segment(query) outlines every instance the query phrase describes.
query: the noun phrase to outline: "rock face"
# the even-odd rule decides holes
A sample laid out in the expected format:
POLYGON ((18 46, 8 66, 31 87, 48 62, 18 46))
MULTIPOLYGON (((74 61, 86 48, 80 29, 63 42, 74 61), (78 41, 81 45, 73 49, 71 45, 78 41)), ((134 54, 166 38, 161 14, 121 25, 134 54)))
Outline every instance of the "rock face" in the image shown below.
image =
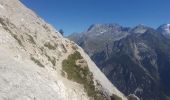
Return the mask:
POLYGON ((169 24, 165 24, 160 26, 157 30, 147 27, 143 25, 139 25, 133 28, 128 28, 115 24, 108 24, 100 25, 96 24, 89 28, 87 32, 73 34, 68 37, 76 42, 90 55, 92 59, 97 65, 101 69, 114 85, 126 95, 133 94, 137 95, 142 100, 169 100, 170 92, 170 86, 169 88, 170 81, 169 77, 170 67, 170 49, 169 44, 170 46, 169 33, 169 24))
POLYGON ((106 99, 111 100, 110 96, 114 94, 119 97, 123 100, 127 100, 122 93, 117 90, 84 52, 83 50, 74 43, 62 37, 52 26, 48 24, 40 18, 34 13, 30 10, 25 7, 19 0, 0 0, 0 100, 88 100, 95 99, 88 95, 83 86, 83 84, 80 84, 72 80, 66 79, 68 78, 61 75, 66 72, 63 71, 62 64, 63 60, 67 59, 69 55, 73 54, 75 51, 79 52, 84 60, 85 60, 88 67, 93 76, 91 80, 96 90, 98 90, 102 95, 106 99), (97 83, 101 85, 99 87, 97 83))

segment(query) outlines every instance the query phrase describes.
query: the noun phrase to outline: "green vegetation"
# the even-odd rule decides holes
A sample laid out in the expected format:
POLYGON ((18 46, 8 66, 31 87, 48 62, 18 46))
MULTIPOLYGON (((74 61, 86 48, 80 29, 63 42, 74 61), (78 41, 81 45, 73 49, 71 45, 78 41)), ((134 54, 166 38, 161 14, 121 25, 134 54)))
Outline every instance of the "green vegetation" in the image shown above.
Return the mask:
POLYGON ((66 72, 68 77, 67 78, 78 83, 83 85, 85 90, 86 93, 87 91, 87 95, 90 97, 94 98, 94 100, 103 100, 104 98, 101 93, 97 90, 95 88, 93 80, 93 75, 90 71, 88 67, 82 68, 81 67, 76 65, 76 61, 80 59, 82 59, 82 58, 81 54, 77 51, 75 53, 70 55, 68 58, 69 59, 67 59, 62 62, 63 68, 62 66, 63 71, 65 71, 66 72))
POLYGON ((111 96, 111 100, 123 100, 121 98, 114 94, 111 96))
POLYGON ((31 60, 39 66, 41 67, 45 67, 40 61, 33 57, 31 57, 31 60))

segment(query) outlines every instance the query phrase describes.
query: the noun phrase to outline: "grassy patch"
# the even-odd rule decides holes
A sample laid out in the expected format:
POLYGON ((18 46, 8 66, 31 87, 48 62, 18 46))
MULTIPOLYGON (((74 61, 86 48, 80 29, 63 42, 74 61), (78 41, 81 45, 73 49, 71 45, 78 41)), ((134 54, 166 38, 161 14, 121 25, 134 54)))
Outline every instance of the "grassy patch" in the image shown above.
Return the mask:
POLYGON ((76 65, 76 61, 79 59, 83 59, 82 58, 81 54, 77 51, 75 53, 70 55, 68 58, 69 59, 64 60, 62 63, 62 67, 63 71, 65 71, 66 72, 68 77, 67 78, 78 83, 83 85, 86 93, 87 93, 88 96, 94 98, 94 100, 103 100, 104 98, 101 93, 97 90, 95 88, 93 80, 93 75, 90 71, 88 67, 87 67, 83 69, 79 66, 76 65))
POLYGON ((31 57, 31 60, 39 66, 41 67, 45 67, 39 60, 33 57, 31 57))

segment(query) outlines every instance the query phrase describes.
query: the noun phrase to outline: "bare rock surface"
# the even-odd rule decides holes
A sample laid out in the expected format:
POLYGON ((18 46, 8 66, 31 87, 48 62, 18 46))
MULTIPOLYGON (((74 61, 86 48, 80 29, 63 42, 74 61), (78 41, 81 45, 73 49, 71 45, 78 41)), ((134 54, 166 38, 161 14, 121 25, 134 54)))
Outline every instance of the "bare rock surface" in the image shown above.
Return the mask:
POLYGON ((124 100, 126 100, 123 94, 117 90, 91 60, 84 51, 73 42, 63 38, 60 33, 55 30, 52 26, 48 24, 39 17, 33 12, 25 7, 19 0, 0 0, 0 100, 89 100, 89 98, 84 90, 83 86, 77 83, 67 79, 61 75, 62 69, 62 61, 66 59, 71 54, 75 51, 73 46, 77 46, 77 49, 86 61, 88 65, 90 70, 94 75, 94 82, 98 81, 101 85, 103 89, 103 92, 105 92, 109 95, 115 94, 119 96, 124 100))

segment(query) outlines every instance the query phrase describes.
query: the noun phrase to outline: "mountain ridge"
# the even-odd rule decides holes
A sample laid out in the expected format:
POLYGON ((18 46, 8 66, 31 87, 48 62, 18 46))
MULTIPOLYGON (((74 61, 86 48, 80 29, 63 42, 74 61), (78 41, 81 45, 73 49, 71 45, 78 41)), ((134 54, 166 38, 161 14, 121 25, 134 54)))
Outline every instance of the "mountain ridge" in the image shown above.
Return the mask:
MULTIPOLYGON (((117 28, 113 28, 111 32, 107 31, 106 33, 99 36, 93 35, 94 37, 89 36, 90 32, 83 32, 83 38, 74 40, 74 38, 70 34, 69 38, 79 44, 89 55, 92 59, 118 89, 122 91, 126 95, 130 94, 132 93, 136 95, 142 100, 168 100, 169 93, 168 86, 169 80, 168 82, 169 73, 168 75, 169 67, 169 50, 170 50, 169 46, 170 40, 165 36, 163 32, 167 29, 167 27, 162 29, 162 31, 142 25, 137 25, 137 26, 128 30, 113 30, 117 28)), ((100 30, 95 32, 91 34, 100 34, 100 30)), ((163 25, 167 26, 168 24, 163 25)), ((97 30, 101 28, 97 28, 97 30)))

